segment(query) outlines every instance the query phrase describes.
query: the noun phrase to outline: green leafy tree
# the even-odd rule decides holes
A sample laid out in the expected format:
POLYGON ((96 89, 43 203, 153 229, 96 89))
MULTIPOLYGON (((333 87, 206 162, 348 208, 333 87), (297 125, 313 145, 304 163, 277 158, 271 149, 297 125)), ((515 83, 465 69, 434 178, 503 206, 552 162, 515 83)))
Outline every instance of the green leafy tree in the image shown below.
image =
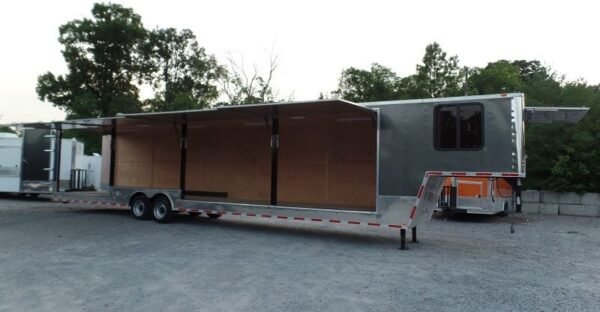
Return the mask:
POLYGON ((528 124, 526 134, 527 171, 528 177, 525 181, 525 187, 561 191, 599 191, 600 151, 597 143, 600 138, 599 116, 598 115, 600 99, 597 86, 589 86, 583 81, 564 83, 556 74, 538 61, 518 60, 514 61, 500 60, 488 64, 485 68, 476 70, 469 78, 469 94, 488 94, 504 92, 525 92, 528 106, 540 105, 545 106, 588 106, 592 109, 583 120, 576 124, 528 124))
POLYGON ((426 47, 426 51, 421 64, 417 65, 417 73, 415 77, 415 84, 416 90, 411 90, 411 92, 420 97, 440 97, 460 95, 462 92, 462 86, 463 76, 460 68, 458 64, 458 56, 449 56, 443 51, 438 43, 434 42, 426 47))
POLYGON ((543 65, 537 60, 531 61, 519 60, 512 63, 520 68, 520 75, 522 82, 522 90, 527 96, 528 105, 556 105, 562 91, 561 88, 561 84, 563 79, 558 77, 551 69, 543 65))
POLYGON ((112 116, 119 112, 138 112, 142 108, 138 96, 139 92, 134 80, 143 78, 147 73, 141 61, 140 48, 147 35, 139 16, 133 10, 117 4, 93 4, 92 17, 71 21, 59 28, 59 41, 63 46, 62 53, 69 71, 64 75, 58 75, 48 72, 38 77, 37 93, 41 100, 50 102, 55 106, 65 110, 68 118, 112 116))
POLYGON ((370 70, 363 70, 352 67, 345 69, 342 73, 338 87, 332 94, 349 100, 358 102, 428 97, 440 97, 462 95, 463 73, 458 64, 458 56, 449 56, 441 48, 438 43, 434 42, 426 47, 426 51, 421 64, 417 65, 415 74, 402 78, 388 68, 376 63, 372 65, 370 70))
POLYGON ((391 69, 376 63, 372 63, 370 70, 364 70, 351 67, 342 71, 337 90, 332 92, 333 95, 354 102, 363 102, 399 99, 400 78, 391 69))
POLYGON ((204 48, 200 47, 195 36, 191 30, 187 29, 179 31, 173 28, 157 29, 149 33, 148 41, 144 48, 147 64, 152 70, 149 80, 156 92, 155 98, 145 102, 149 110, 157 111, 197 109, 207 107, 218 98, 219 94, 217 83, 225 74, 225 68, 218 63, 214 56, 207 55, 204 48))
POLYGON ((501 60, 489 63, 484 69, 473 69, 468 79, 469 90, 469 94, 492 94, 506 92, 524 92, 527 96, 527 100, 530 105, 546 105, 557 102, 561 92, 561 81, 558 80, 556 74, 536 60, 531 61, 523 60, 510 61, 506 60, 501 60))
POLYGON ((574 106, 586 106, 591 108, 588 113, 578 124, 529 124, 527 130, 528 178, 524 181, 527 188, 548 189, 559 191, 594 192, 600 192, 600 130, 600 86, 589 86, 584 81, 568 82, 560 88, 558 96, 552 99, 547 105, 574 106))
POLYGON ((493 94, 505 92, 515 92, 521 90, 523 82, 521 78, 520 67, 511 62, 506 60, 502 60, 490 63, 483 69, 474 69, 470 70, 470 74, 468 80, 469 90, 468 94, 493 94))

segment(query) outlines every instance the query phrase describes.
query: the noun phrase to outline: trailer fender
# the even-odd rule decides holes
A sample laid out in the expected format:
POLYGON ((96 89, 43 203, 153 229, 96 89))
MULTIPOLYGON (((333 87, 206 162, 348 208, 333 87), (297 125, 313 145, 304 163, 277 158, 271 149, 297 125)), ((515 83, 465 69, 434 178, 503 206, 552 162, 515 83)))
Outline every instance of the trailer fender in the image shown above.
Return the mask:
POLYGON ((155 194, 149 199, 152 201, 153 201, 157 198, 162 197, 166 197, 169 201, 174 211, 175 211, 175 202, 170 194, 169 194, 165 192, 159 192, 155 194))
POLYGON ((141 195, 145 196, 146 198, 150 199, 144 192, 140 191, 136 191, 129 195, 128 198, 127 203, 130 208, 132 204, 132 201, 136 196, 141 195))

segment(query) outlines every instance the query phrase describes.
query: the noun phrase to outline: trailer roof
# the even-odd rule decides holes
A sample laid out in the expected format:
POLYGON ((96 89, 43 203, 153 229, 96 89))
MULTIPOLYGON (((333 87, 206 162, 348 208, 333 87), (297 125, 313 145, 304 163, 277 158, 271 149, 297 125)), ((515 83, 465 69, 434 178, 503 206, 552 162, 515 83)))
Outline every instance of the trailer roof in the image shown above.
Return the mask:
POLYGON ((344 100, 319 100, 315 101, 289 102, 280 103, 260 104, 215 107, 210 109, 200 110, 177 111, 150 113, 122 114, 118 116, 130 119, 139 119, 175 122, 221 120, 242 118, 246 117, 255 118, 269 118, 274 116, 283 117, 288 117, 312 115, 344 114, 362 112, 375 113, 375 110, 344 100))
POLYGON ((407 104, 430 103, 443 103, 448 102, 471 101, 486 100, 490 99, 522 97, 526 96, 522 93, 503 93, 501 94, 478 95, 458 96, 454 97, 432 98, 413 99, 384 101, 369 102, 359 103, 367 107, 375 106, 392 105, 407 104))
POLYGON ((160 112, 125 114, 119 114, 114 117, 93 118, 46 122, 22 123, 11 124, 10 126, 25 128, 48 129, 59 127, 64 130, 75 129, 90 129, 107 130, 114 124, 128 124, 146 121, 153 123, 182 123, 198 121, 223 120, 248 117, 253 118, 270 118, 274 116, 283 117, 300 117, 308 115, 327 115, 331 114, 340 115, 363 113, 375 114, 375 110, 344 100, 334 99, 336 100, 321 100, 244 105, 226 106, 221 106, 208 109, 160 112))

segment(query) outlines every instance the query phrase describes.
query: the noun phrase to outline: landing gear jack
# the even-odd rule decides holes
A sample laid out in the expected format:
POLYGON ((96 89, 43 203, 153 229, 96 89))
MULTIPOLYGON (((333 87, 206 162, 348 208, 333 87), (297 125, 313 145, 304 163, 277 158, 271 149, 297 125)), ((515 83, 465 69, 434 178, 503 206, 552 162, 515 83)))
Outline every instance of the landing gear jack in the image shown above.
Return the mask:
MULTIPOLYGON (((401 240, 401 244, 400 248, 401 250, 405 250, 407 249, 406 244, 406 229, 401 229, 400 232, 401 240)), ((418 243, 417 236, 417 231, 416 227, 412 227, 412 238, 411 242, 414 243, 418 243)))
POLYGON ((418 228, 414 227, 412 229, 412 243, 418 243, 417 236, 417 229, 418 228))

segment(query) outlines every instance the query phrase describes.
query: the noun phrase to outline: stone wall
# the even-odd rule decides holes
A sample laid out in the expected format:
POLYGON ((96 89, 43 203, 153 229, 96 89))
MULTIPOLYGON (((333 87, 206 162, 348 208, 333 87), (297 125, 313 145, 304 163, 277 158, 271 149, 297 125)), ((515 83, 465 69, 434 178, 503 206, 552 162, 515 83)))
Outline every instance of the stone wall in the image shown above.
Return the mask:
POLYGON ((522 213, 535 213, 561 215, 582 216, 592 216, 596 217, 600 216, 600 194, 596 193, 589 193, 581 194, 570 192, 561 193, 548 191, 524 190, 521 195, 522 203, 522 213))

